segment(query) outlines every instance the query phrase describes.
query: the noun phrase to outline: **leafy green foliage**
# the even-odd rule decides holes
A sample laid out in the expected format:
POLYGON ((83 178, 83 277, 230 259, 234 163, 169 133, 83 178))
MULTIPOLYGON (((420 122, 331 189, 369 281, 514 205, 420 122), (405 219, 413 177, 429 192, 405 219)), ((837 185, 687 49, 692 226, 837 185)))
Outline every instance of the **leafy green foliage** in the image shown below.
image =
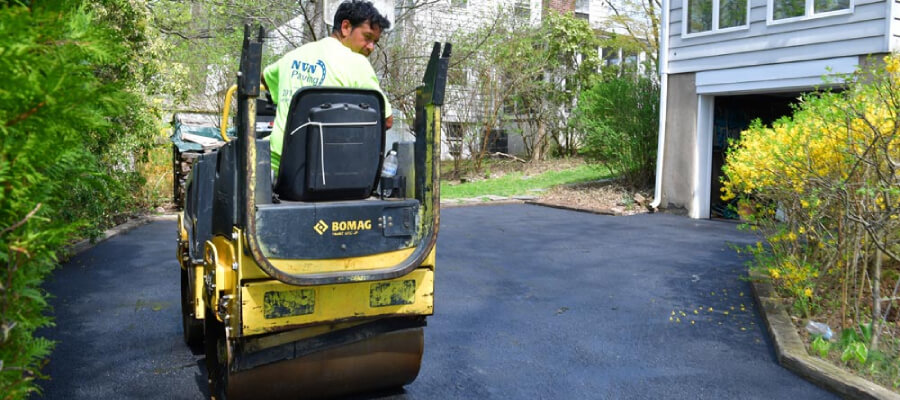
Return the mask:
POLYGON ((599 163, 614 171, 620 171, 626 185, 636 188, 648 187, 652 182, 655 170, 656 140, 658 121, 659 87, 655 82, 647 78, 640 77, 636 78, 626 77, 597 82, 589 89, 582 92, 571 123, 585 133, 585 141, 580 151, 588 159, 599 163))
POLYGON ((830 349, 830 343, 822 338, 821 336, 816 336, 811 345, 812 350, 816 353, 822 358, 826 358, 830 349))
POLYGON ((864 343, 860 342, 853 342, 847 346, 841 356, 841 361, 847 362, 852 360, 857 362, 860 364, 865 364, 868 357, 868 351, 867 347, 864 343))
POLYGON ((52 326, 52 320, 45 314, 47 294, 39 287, 45 276, 55 267, 62 245, 79 236, 98 232, 101 226, 133 207, 128 187, 142 182, 131 166, 147 146, 156 120, 140 93, 154 71, 153 64, 138 62, 143 43, 148 40, 142 6, 127 0, 107 0, 96 2, 70 0, 50 2, 12 2, 0 6, 0 69, 5 75, 0 84, 0 254, 0 399, 21 399, 39 390, 34 381, 44 377, 40 370, 54 343, 33 335, 38 328, 52 326))

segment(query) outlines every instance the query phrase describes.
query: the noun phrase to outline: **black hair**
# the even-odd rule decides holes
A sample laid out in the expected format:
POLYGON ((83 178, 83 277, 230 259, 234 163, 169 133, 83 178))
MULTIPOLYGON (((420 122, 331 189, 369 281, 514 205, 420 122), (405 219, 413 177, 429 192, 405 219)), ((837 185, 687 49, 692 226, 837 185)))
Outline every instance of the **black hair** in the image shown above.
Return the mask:
POLYGON ((338 8, 335 14, 332 32, 340 32, 342 20, 348 20, 353 28, 357 27, 367 20, 372 28, 378 27, 383 31, 390 29, 391 23, 385 16, 381 15, 375 7, 370 1, 362 0, 349 0, 341 3, 338 8))

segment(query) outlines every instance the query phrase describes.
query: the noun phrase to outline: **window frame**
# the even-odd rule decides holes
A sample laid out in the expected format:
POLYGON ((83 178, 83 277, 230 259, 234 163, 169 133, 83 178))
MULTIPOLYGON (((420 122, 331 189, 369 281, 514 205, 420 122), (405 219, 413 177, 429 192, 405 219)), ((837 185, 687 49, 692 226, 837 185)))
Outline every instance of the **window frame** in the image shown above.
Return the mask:
POLYGON ((774 20, 774 0, 767 0, 767 8, 766 21, 767 25, 776 25, 797 22, 843 15, 853 14, 855 6, 855 0, 849 0, 849 7, 844 9, 815 13, 815 0, 805 0, 805 9, 804 14, 805 15, 774 20))
POLYGON ((581 10, 577 7, 578 1, 576 0, 573 6, 573 13, 577 18, 581 18, 590 21, 591 0, 584 0, 585 4, 585 8, 581 10))
POLYGON ((531 0, 514 0, 513 3, 513 14, 515 18, 517 18, 529 21, 531 20, 531 0), (527 10, 527 15, 519 16, 518 13, 523 10, 527 10))
MULTIPOLYGON (((689 21, 688 16, 689 0, 682 0, 682 13, 681 26, 682 24, 681 35, 685 38, 698 37, 740 31, 749 30, 750 22, 751 0, 746 0, 745 15, 745 24, 726 28, 719 28, 720 6, 720 0, 712 0, 712 27, 709 31, 695 32, 688 32, 689 21)), ((774 0, 767 0, 770 2, 774 0)))
POLYGON ((451 9, 461 9, 463 10, 468 9, 469 4, 469 0, 448 0, 448 4, 451 9), (461 1, 465 4, 461 5, 454 5, 454 1, 455 3, 457 1, 461 1))

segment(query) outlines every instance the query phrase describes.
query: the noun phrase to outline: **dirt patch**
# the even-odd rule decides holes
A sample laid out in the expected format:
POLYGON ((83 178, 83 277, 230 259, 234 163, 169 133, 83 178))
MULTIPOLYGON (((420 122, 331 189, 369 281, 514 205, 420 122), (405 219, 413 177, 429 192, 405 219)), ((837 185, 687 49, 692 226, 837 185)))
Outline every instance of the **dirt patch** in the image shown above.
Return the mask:
POLYGON ((630 191, 612 181, 602 181, 575 185, 564 185, 555 187, 542 194, 536 203, 607 214, 620 215, 630 215, 650 212, 647 206, 651 198, 645 193, 630 191))

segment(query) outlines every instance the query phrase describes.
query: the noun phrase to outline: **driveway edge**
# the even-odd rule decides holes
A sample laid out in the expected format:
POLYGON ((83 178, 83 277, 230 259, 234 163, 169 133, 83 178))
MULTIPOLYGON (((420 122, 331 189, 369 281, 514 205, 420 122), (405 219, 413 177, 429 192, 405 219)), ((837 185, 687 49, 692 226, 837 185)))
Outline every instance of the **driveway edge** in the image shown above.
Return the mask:
POLYGON ((141 216, 111 228, 106 231, 92 242, 90 239, 85 239, 66 247, 63 252, 63 259, 67 259, 75 256, 83 252, 92 248, 106 240, 117 235, 125 233, 150 222, 159 221, 173 221, 177 219, 177 213, 164 213, 166 214, 148 215, 141 216))
POLYGON ((788 314, 783 301, 774 295, 774 289, 765 277, 757 272, 751 272, 750 277, 751 288, 775 348, 776 356, 780 365, 809 381, 835 393, 846 399, 863 399, 900 400, 900 394, 895 393, 879 385, 847 372, 839 367, 823 360, 809 355, 803 342, 788 314))

